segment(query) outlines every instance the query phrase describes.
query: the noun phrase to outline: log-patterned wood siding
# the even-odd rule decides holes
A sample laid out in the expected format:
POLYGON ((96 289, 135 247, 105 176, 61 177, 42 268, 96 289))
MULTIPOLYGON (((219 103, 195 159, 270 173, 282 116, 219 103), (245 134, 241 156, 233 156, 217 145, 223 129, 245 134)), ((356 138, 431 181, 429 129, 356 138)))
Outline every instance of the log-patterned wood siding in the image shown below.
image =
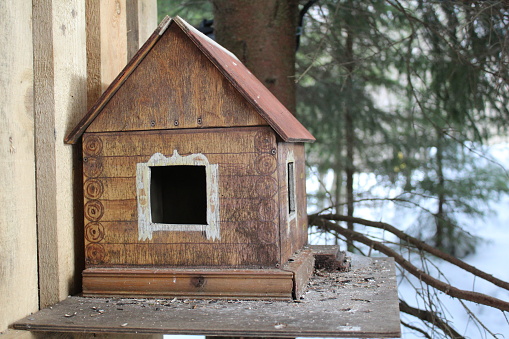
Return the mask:
MULTIPOLYGON (((84 163, 85 223, 86 261, 88 267, 138 266, 164 265, 169 266, 181 266, 275 267, 281 261, 279 225, 280 199, 286 190, 279 192, 281 185, 286 185, 286 180, 279 180, 278 159, 278 144, 273 130, 268 127, 249 127, 242 128, 109 133, 85 133, 83 141, 84 163), (151 241, 138 241, 136 187, 136 163, 145 162, 157 151, 169 157, 176 149, 180 155, 203 153, 211 164, 219 164, 219 189, 221 240, 209 240, 200 232, 155 232, 151 241)), ((291 235, 285 232, 285 247, 292 249, 296 246, 287 245, 291 235)), ((289 251, 285 249, 285 258, 289 251)))

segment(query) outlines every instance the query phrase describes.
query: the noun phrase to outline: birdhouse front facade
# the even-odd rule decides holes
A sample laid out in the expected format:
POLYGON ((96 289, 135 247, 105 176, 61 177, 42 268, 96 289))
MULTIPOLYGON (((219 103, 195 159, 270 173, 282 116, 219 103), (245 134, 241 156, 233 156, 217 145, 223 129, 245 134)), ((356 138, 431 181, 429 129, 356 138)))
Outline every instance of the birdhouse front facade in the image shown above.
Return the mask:
POLYGON ((237 58, 179 18, 166 18, 74 130, 68 136, 65 142, 74 143, 82 139, 86 269, 83 273, 83 291, 85 295, 98 295, 277 298, 296 297, 298 286, 312 270, 312 255, 304 248, 307 242, 304 142, 313 142, 313 137, 242 64, 237 58))

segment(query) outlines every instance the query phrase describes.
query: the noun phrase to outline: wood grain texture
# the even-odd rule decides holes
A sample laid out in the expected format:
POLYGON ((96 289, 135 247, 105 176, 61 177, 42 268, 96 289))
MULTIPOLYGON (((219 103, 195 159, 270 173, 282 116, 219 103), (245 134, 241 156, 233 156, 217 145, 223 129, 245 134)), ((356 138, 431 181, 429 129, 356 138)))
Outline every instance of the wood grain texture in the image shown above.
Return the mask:
POLYGON ((294 299, 298 300, 305 295, 304 294, 307 290, 310 279, 313 275, 315 267, 314 251, 308 248, 304 248, 293 255, 283 267, 282 270, 293 272, 293 290, 292 294, 294 299))
POLYGON ((138 50, 149 37, 157 26, 157 1, 151 0, 126 0, 126 6, 127 50, 127 60, 131 60, 138 50))
POLYGON ((136 53, 141 45, 140 44, 139 27, 138 23, 139 17, 138 8, 139 8, 138 4, 139 0, 126 0, 126 26, 127 42, 127 60, 130 60, 136 53))
MULTIPOLYGON (((221 269, 205 268, 201 269, 161 268, 156 269, 152 268, 88 268, 83 273, 83 296, 115 296, 162 297, 171 298, 176 297, 226 299, 236 298, 247 299, 299 299, 304 293, 314 270, 314 253, 307 248, 294 255, 282 269, 221 269)), ((208 251, 213 252, 213 247, 208 251)))
MULTIPOLYGON (((87 107, 91 107, 111 83, 126 64, 128 51, 127 18, 127 11, 126 0, 98 1, 100 0, 86 0, 86 27, 87 65, 87 107)), ((134 27, 137 33, 137 27, 138 22, 137 11, 130 11, 130 15, 136 16, 134 27)), ((129 36, 132 39, 138 38, 136 34, 129 36)))
POLYGON ((294 253, 302 248, 307 242, 307 209, 305 179, 305 162, 304 145, 301 143, 286 143, 280 142, 278 145, 278 165, 279 187, 279 212, 281 251, 281 262, 286 262, 294 253), (289 205, 288 176, 288 162, 294 162, 294 178, 296 206, 296 210, 290 213, 289 205))
POLYGON ((173 20, 166 17, 147 41, 82 120, 68 135, 65 139, 67 143, 75 143, 92 123, 88 132, 183 128, 217 127, 263 125, 269 124, 286 142, 314 142, 314 138, 276 98, 229 52, 212 41, 198 34, 196 30, 178 17, 173 20), (117 91, 127 92, 118 96, 128 100, 115 105, 122 108, 120 112, 114 109, 113 115, 102 112, 106 106, 116 107, 110 100, 115 100, 117 91), (229 100, 240 101, 235 96, 240 99, 241 106, 230 105, 229 100), (183 113, 182 107, 194 108, 183 113), (215 95, 231 92, 232 96, 215 95), (251 110, 258 114, 248 114, 251 110), (126 81, 131 85, 124 87, 126 81))
POLYGON ((280 263, 279 239, 277 151, 276 134, 268 127, 239 128, 110 133, 86 133, 83 138, 86 254, 88 267, 163 265, 170 266, 225 266, 234 267, 253 266, 274 267, 280 263), (151 240, 138 241, 136 186, 136 163, 148 161, 155 152, 168 156, 176 150, 183 156, 198 153, 205 155, 210 163, 218 166, 221 240, 206 239, 201 231, 156 231, 151 240))
MULTIPOLYGON (((33 55, 31 19, 32 15, 32 5, 30 1, 3 1, 0 5, 0 53, 2 60, 0 66, 0 151, 0 223, 0 332, 6 331, 8 325, 38 309, 37 272, 37 242, 36 219, 35 180, 33 95, 33 55)), ((8 331, 7 336, 16 334, 8 331)))
MULTIPOLYGON (((90 124, 123 83, 136 68, 160 37, 159 33, 166 25, 170 19, 168 17, 160 24, 136 54, 129 62, 126 66, 118 75, 112 83, 92 106, 81 120, 67 135, 64 140, 65 143, 73 144, 77 143, 79 139, 90 124)), ((92 48, 100 48, 99 44, 93 44, 92 48)), ((93 99, 89 94, 88 100, 89 104, 93 99)), ((87 60, 95 55, 90 56, 87 52, 87 60)), ((89 74, 89 79, 94 76, 89 74)), ((90 94, 90 85, 88 88, 90 94)), ((93 32, 86 35, 94 34, 93 32)))
POLYGON ((138 33, 139 49, 151 35, 158 25, 157 12, 157 0, 137 0, 138 6, 138 33))
POLYGON ((52 307, 41 311, 16 323, 15 327, 21 329, 33 329, 39 331, 79 332, 154 333, 244 337, 248 336, 271 337, 289 337, 392 338, 400 336, 400 323, 394 260, 390 258, 364 258, 358 261, 353 255, 351 272, 330 274, 312 277, 309 291, 300 302, 268 301, 163 299, 132 299, 86 298, 72 297, 52 307), (344 280, 352 281, 347 284, 337 283, 344 280), (63 318, 62 314, 74 315, 63 318), (100 314, 97 310, 103 310, 100 314))
POLYGON ((100 70, 101 94, 110 85, 127 63, 127 28, 126 19, 127 15, 126 8, 126 0, 113 0, 109 1, 99 1, 100 35, 100 70))
POLYGON ((292 272, 274 269, 245 269, 241 270, 223 269, 147 269, 122 269, 94 268, 83 271, 83 290, 84 296, 118 296, 159 297, 172 298, 177 297, 215 299, 230 299, 234 298, 247 299, 275 299, 292 300, 293 276, 292 272))
POLYGON ((241 93, 243 97, 253 105, 261 116, 263 117, 285 142, 312 142, 316 140, 295 117, 284 106, 233 54, 222 47, 212 40, 201 34, 197 30, 177 16, 174 20, 179 26, 196 45, 216 66, 230 83, 241 93))
POLYGON ((89 132, 150 130, 155 129, 175 129, 263 125, 267 124, 247 101, 228 83, 217 69, 186 36, 176 25, 171 25, 166 32, 110 100, 87 130, 89 132))
POLYGON ((80 205, 75 202, 81 200, 81 194, 72 187, 80 177, 75 175, 76 150, 61 143, 69 126, 76 124, 86 107, 86 54, 84 49, 85 43, 85 4, 78 0, 63 3, 40 2, 34 3, 34 58, 35 86, 34 90, 36 147, 37 213, 38 219, 40 304, 44 306, 54 303, 79 289, 79 279, 76 275, 76 251, 82 247, 75 247, 76 239, 80 234, 81 217, 76 219, 75 208, 80 205))

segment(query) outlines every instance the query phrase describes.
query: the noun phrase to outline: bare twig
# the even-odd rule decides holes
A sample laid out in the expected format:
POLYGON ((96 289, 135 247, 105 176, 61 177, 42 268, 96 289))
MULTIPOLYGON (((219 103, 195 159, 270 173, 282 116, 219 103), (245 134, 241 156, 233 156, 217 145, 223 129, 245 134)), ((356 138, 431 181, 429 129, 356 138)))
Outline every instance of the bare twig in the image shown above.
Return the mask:
POLYGON ((421 333, 425 338, 432 339, 432 337, 423 330, 415 326, 413 326, 403 321, 400 321, 402 325, 414 331, 421 333))
POLYGON ((504 311, 509 311, 509 302, 504 301, 478 292, 470 291, 459 289, 453 286, 431 276, 415 266, 395 251, 387 246, 377 241, 372 240, 358 232, 344 228, 335 223, 318 216, 310 216, 309 223, 327 230, 333 230, 354 241, 360 242, 368 246, 372 246, 376 250, 394 259, 400 266, 426 284, 452 297, 469 301, 489 306, 504 311))
POLYGON ((460 334, 446 322, 442 320, 440 316, 431 311, 415 308, 409 305, 403 300, 399 300, 400 311, 413 316, 419 319, 427 322, 439 328, 443 333, 447 335, 451 338, 458 339, 465 338, 460 334))
POLYGON ((459 267, 470 273, 494 284, 499 287, 509 290, 509 283, 499 279, 453 256, 427 244, 426 243, 411 236, 391 225, 383 222, 376 222, 360 218, 334 214, 335 215, 321 215, 320 217, 328 220, 345 221, 343 222, 349 221, 360 224, 385 230, 395 235, 402 240, 413 245, 420 250, 425 251, 433 255, 459 267))

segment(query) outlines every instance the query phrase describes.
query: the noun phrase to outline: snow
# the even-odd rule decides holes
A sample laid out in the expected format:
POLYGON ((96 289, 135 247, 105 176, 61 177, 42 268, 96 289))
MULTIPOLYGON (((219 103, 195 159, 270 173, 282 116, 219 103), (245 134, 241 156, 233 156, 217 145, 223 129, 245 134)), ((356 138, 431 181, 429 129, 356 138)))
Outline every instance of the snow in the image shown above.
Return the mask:
MULTIPOLYGON (((485 241, 478 246, 476 254, 463 259, 468 263, 505 281, 509 281, 509 271, 506 258, 509 258, 509 210, 509 198, 505 197, 493 207, 499 213, 485 220, 481 235, 485 241)), ((461 289, 479 292, 507 301, 509 300, 509 292, 502 289, 482 279, 477 278, 455 266, 435 260, 433 261, 444 274, 451 285, 461 289)), ((460 302, 442 293, 438 293, 443 306, 443 310, 452 321, 451 325, 461 334, 471 338, 488 338, 483 330, 479 330, 460 302)), ((490 307, 480 305, 469 302, 463 302, 470 310, 486 327, 500 338, 509 338, 509 324, 502 312, 490 307)), ((409 282, 403 281, 398 287, 400 296, 413 306, 423 306, 423 302, 416 297, 416 292, 409 282)), ((421 338, 410 331, 402 327, 403 338, 421 338)), ((402 315, 402 320, 417 326, 418 322, 413 317, 402 315)), ((418 285, 417 278, 411 278, 413 284, 418 285)))
MULTIPOLYGON (((507 261, 509 257, 509 196, 503 196, 500 201, 491 203, 490 207, 496 212, 482 220, 476 221, 476 226, 469 231, 483 238, 483 242, 477 247, 476 253, 463 259, 466 262, 504 281, 509 281, 509 271, 507 261)), ((438 260, 433 260, 437 267, 445 276, 451 285, 461 289, 480 292, 505 301, 509 301, 509 292, 502 289, 455 266, 438 260)), ((442 293, 438 293, 443 306, 443 311, 452 321, 451 325, 462 335, 469 338, 493 338, 485 331, 479 328, 460 302, 442 293)), ((493 308, 469 302, 463 304, 498 338, 509 338, 509 315, 505 316, 502 312, 493 308)), ((509 144, 499 144, 491 147, 490 152, 491 156, 507 169, 509 165, 509 144)), ((422 305, 422 300, 418 300, 414 289, 409 282, 401 282, 398 288, 400 296, 409 302, 414 301, 413 306, 422 305)), ((403 338, 422 338, 422 336, 417 336, 402 326, 403 338)), ((415 318, 402 316, 402 320, 416 324, 415 318)), ((414 284, 418 284, 417 279, 410 279, 414 284)))

